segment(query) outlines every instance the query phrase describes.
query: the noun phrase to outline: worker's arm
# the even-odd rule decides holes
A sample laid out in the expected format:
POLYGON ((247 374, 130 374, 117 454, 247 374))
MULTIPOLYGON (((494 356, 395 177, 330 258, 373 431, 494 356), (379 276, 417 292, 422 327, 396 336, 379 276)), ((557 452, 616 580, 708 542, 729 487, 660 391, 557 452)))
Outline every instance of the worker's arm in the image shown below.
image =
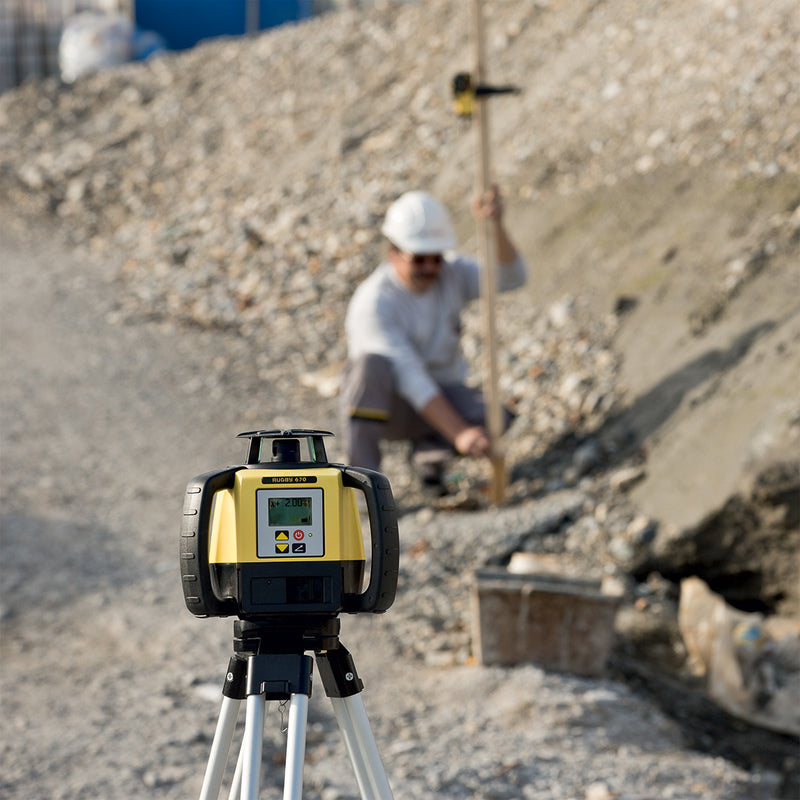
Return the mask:
POLYGON ((501 194, 496 186, 493 186, 485 192, 473 200, 473 214, 478 219, 482 218, 491 219, 494 223, 496 251, 500 265, 512 264, 518 257, 518 252, 514 244, 511 240, 505 228, 503 219, 504 213, 504 206, 501 194))
POLYGON ((433 396, 420 410, 421 416, 463 455, 478 456, 486 456, 490 454, 491 444, 487 434, 483 427, 472 425, 464 420, 443 394, 439 393, 433 396))

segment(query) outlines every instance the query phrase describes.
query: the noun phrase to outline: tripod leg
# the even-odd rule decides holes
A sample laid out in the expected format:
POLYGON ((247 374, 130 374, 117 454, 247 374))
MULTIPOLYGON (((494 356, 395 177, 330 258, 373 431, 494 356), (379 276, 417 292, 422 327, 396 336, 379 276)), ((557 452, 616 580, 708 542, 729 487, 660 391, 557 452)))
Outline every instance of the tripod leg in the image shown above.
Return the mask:
POLYGON ((392 800, 393 796, 364 706, 363 699, 359 693, 343 698, 331 697, 331 702, 345 739, 362 796, 366 800, 392 800), (348 737, 352 738, 352 743, 348 745, 348 737), (360 770, 363 774, 359 777, 360 770))
POLYGON ((367 770, 359 749, 353 725, 346 708, 340 698, 331 698, 332 707, 338 724, 343 736, 348 754, 351 761, 358 785, 360 794, 362 798, 369 796, 370 783, 367 770))
POLYGON ((211 751, 201 790, 200 800, 216 800, 219 794, 234 732, 241 700, 224 696, 219 719, 216 728, 211 751))
POLYGON ((243 751, 241 800, 257 800, 259 792, 265 709, 265 696, 261 694, 252 694, 247 697, 245 731, 242 745, 243 751))
POLYGON ((244 747, 240 747, 240 749, 228 797, 228 800, 236 800, 240 797, 242 777, 242 773, 244 756, 244 747))
POLYGON ((393 796, 366 713, 361 693, 364 685, 357 674, 352 656, 343 645, 334 649, 316 652, 317 663, 326 693, 330 699, 350 757, 363 800, 392 800, 393 796))
POLYGON ((304 755, 306 743, 308 700, 308 696, 303 694, 292 694, 290 701, 283 800, 301 800, 302 794, 304 755))

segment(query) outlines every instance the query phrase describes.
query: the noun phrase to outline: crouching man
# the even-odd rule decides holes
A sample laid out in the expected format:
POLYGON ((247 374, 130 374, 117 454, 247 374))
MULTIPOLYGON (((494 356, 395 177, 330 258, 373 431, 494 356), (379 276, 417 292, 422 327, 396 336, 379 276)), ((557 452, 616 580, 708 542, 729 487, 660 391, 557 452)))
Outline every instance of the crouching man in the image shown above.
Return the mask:
MULTIPOLYGON (((479 297, 481 267, 476 261, 454 252, 457 242, 447 209, 427 192, 411 191, 401 196, 388 208, 381 231, 388 240, 387 257, 356 290, 349 304, 345 325, 349 358, 340 388, 342 423, 349 464, 380 470, 380 440, 410 440, 413 464, 423 484, 438 490, 453 452, 472 457, 488 457, 492 446, 484 426, 485 406, 481 392, 464 384, 468 369, 461 350, 461 312, 469 302, 479 297)), ((525 265, 504 228, 502 199, 495 188, 472 203, 473 214, 494 219, 498 260, 498 292, 522 287, 526 279, 525 265)))

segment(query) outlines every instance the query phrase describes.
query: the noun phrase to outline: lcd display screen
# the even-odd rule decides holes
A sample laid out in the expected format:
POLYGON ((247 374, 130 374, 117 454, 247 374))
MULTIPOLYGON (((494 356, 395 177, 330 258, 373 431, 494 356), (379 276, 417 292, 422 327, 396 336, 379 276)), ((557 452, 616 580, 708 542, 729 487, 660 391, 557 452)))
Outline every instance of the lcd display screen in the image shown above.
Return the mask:
POLYGON ((268 498, 268 524, 273 527, 312 526, 312 498, 307 496, 274 496, 268 498))

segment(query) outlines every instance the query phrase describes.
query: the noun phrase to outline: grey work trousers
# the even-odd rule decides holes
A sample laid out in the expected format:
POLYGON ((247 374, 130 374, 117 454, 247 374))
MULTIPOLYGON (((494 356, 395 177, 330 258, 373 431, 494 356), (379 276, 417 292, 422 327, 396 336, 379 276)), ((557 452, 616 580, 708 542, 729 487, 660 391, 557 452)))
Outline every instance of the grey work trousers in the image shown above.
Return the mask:
MULTIPOLYGON (((452 446, 442 438, 396 390, 394 377, 389 360, 384 356, 369 354, 347 364, 343 376, 340 395, 342 423, 348 464, 380 470, 380 440, 408 440, 412 443, 414 464, 421 468, 427 463, 446 460, 454 452, 452 446)), ((483 425, 485 420, 485 405, 480 390, 458 384, 440 387, 443 394, 463 418, 472 425, 483 425)))

